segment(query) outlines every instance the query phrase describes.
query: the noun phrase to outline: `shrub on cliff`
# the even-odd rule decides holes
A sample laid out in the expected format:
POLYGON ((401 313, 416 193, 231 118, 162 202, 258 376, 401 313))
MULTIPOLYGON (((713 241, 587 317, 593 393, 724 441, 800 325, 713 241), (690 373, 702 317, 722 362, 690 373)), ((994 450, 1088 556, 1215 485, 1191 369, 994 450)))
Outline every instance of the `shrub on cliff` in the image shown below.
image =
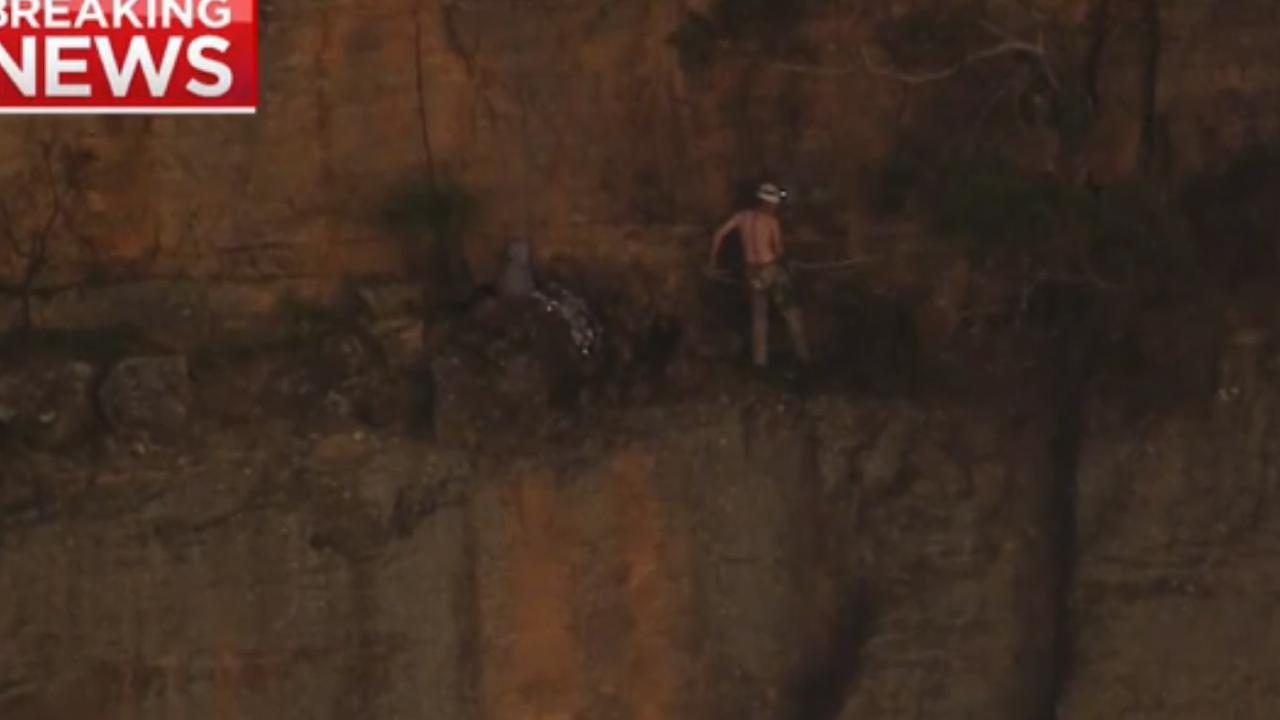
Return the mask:
POLYGON ((407 255, 413 274, 425 274, 443 285, 448 294, 470 294, 472 281, 465 257, 464 246, 467 234, 475 222, 479 209, 477 198, 460 184, 450 181, 415 180, 406 183, 391 194, 384 208, 383 218, 388 229, 405 241, 407 255))
POLYGON ((1090 248, 1094 264, 1099 273, 1109 277, 1133 280, 1136 276, 1161 277, 1169 279, 1185 278, 1185 274, 1196 269, 1197 254, 1189 233, 1185 212, 1169 203, 1164 188, 1154 182, 1135 180, 1105 188, 1098 192, 1091 205, 1090 248))
POLYGON ((1201 173, 1186 184, 1182 199, 1210 265, 1230 279, 1239 281, 1264 271, 1274 272, 1280 268, 1275 230, 1280 224, 1280 205, 1273 200, 1280 189, 1280 146, 1271 145, 1248 148, 1217 168, 1201 173))
POLYGON ((995 255, 1024 258, 1035 272, 1052 275, 1085 272, 1091 277, 1125 287, 1141 281, 1179 278, 1194 267, 1196 254, 1188 233, 1185 215, 1167 202, 1166 194, 1157 183, 1138 180, 1102 188, 1084 187, 1047 173, 1030 173, 997 161, 960 162, 940 170, 939 176, 916 188, 914 206, 927 217, 941 238, 964 244, 970 254, 980 259, 995 255))
POLYGON ((1088 222, 1091 200, 1086 192, 1049 175, 1024 173, 996 163, 969 163, 957 164, 945 172, 933 208, 933 222, 944 236, 965 238, 978 251, 1001 249, 1032 251, 1066 235, 1079 233, 1088 222))
POLYGON ((731 46, 740 50, 747 46, 754 50, 778 51, 782 45, 802 42, 801 38, 791 30, 815 10, 831 0, 791 0, 785 3, 774 0, 715 0, 705 12, 690 10, 668 39, 678 55, 681 67, 687 72, 696 72, 707 68, 714 60, 719 46, 731 46))

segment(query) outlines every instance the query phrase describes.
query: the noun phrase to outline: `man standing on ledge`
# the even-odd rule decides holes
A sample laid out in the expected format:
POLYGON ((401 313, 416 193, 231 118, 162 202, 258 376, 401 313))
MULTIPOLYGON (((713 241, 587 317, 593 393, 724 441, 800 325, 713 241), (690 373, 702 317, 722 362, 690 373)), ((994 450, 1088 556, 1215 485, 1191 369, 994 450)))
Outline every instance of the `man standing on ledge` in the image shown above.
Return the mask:
POLYGON ((742 240, 746 266, 746 277, 751 293, 752 335, 752 358, 757 367, 764 368, 768 361, 768 324, 770 299, 776 306, 789 327, 797 356, 806 365, 811 359, 805 336, 801 313, 795 303, 789 274, 782 264, 783 252, 781 227, 777 215, 778 207, 785 194, 773 183, 765 183, 757 191, 757 206, 736 213, 714 233, 711 250, 710 267, 714 271, 719 251, 726 237, 737 229, 742 240))

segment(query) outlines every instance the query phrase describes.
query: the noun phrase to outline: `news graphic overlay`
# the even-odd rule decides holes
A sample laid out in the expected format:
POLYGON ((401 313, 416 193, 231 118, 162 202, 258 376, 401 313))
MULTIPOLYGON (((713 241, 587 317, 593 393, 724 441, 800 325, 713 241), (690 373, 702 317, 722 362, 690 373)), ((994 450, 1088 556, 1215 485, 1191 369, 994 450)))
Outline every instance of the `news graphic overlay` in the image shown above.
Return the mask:
POLYGON ((257 0, 0 0, 0 113, 16 114, 171 113, 227 114, 256 112, 259 91, 257 0))

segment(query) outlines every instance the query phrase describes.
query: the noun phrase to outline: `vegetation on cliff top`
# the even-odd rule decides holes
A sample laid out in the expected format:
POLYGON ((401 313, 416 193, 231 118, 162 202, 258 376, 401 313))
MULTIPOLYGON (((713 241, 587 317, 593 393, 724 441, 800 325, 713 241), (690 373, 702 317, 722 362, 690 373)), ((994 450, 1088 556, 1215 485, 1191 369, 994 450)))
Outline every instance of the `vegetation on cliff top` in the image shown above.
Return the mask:
POLYGON ((383 209, 383 220, 388 230, 400 238, 404 244, 409 262, 417 274, 426 274, 441 283, 450 296, 464 296, 470 293, 473 281, 465 258, 464 243, 480 212, 479 199, 460 183, 451 180, 434 181, 415 178, 404 183, 389 196, 383 209))

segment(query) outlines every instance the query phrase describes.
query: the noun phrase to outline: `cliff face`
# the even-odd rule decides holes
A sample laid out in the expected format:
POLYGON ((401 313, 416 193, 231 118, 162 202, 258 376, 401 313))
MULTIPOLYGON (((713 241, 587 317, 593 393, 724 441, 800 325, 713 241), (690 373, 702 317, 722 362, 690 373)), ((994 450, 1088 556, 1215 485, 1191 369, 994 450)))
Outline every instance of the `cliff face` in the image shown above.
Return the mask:
MULTIPOLYGON (((1070 366, 1080 345, 1057 338, 1044 380, 981 327, 983 290, 960 251, 922 229, 920 201, 893 184, 898 165, 943 165, 955 148, 995 148, 1029 172, 1096 189, 1149 181, 1182 205, 1209 195, 1218 212, 1192 216, 1200 243, 1230 245, 1268 211, 1266 175, 1231 169, 1280 134, 1273 6, 1259 2, 1048 2, 1039 16, 1008 8, 976 19, 968 3, 419 0, 404 3, 274 0, 265 6, 263 107, 257 118, 6 119, 0 131, 15 242, 0 248, 0 321, 49 329, 136 325, 165 353, 191 346, 195 391, 169 410, 188 423, 166 445, 101 430, 100 344, 70 365, 19 364, 0 350, 0 533, 0 713, 5 718, 1031 718, 1271 718, 1274 714, 1273 349, 1265 332, 1275 292, 1209 303, 1132 303, 1120 337, 1083 333, 1102 358, 1086 372, 1070 366), (439 277, 421 264, 427 234, 399 235, 385 216, 390 201, 425 182, 464 189, 478 201, 461 253, 479 279, 492 278, 506 241, 532 238, 543 265, 572 278, 610 329, 613 375, 549 390, 531 357, 472 355, 425 390, 409 373, 447 343, 406 310, 439 277), (851 278, 826 276, 805 287, 809 323, 834 378, 804 399, 737 379, 726 360, 731 315, 735 288, 710 288, 696 276, 710 223, 732 206, 741 184, 769 174, 797 190, 788 232, 801 259, 877 256, 851 278), (304 369, 212 340, 266 315, 303 334, 333 319, 307 314, 363 276, 412 277, 409 286, 361 286, 373 317, 358 332, 323 339, 323 367, 304 369), (862 382, 916 359, 914 330, 953 331, 963 302, 977 340, 953 345, 961 367, 1000 392, 933 393, 929 372, 950 378, 953 357, 894 371, 925 382, 906 399, 875 399, 862 382), (434 441, 394 426, 418 392, 435 403, 434 441)), ((1056 286, 1022 305, 1031 321, 1081 311, 1056 286)), ((1040 342, 1071 324, 1047 322, 1010 343, 1040 342)))
POLYGON ((1274 484, 1272 420, 1274 389, 1267 383, 1245 399, 1136 425, 1100 418, 1085 444, 1080 475, 1080 564, 1072 601, 1077 616, 1073 679, 1064 704, 1070 716, 1201 717, 1219 712, 1221 700, 1246 717, 1264 717, 1275 704, 1275 689, 1261 678, 1273 675, 1273 633, 1254 609, 1269 605, 1276 581, 1273 571, 1275 508, 1270 489, 1274 484))
POLYGON ((311 433, 259 416, 253 430, 208 427, 179 449, 108 446, 87 466, 74 455, 23 455, 5 463, 0 618, 9 640, 0 654, 0 709, 9 718, 635 718, 896 718, 910 715, 984 718, 1269 717, 1274 703, 1272 611, 1274 549, 1268 429, 1275 399, 1269 385, 1248 398, 1136 424, 1099 394, 1081 412, 1082 423, 1007 408, 812 397, 805 401, 753 390, 586 417, 562 442, 468 454, 394 433, 344 426, 311 433))
MULTIPOLYGON (((496 457, 458 455, 401 438, 345 432, 308 440, 263 423, 256 435, 217 433, 182 456, 162 451, 143 460, 114 455, 99 464, 83 487, 65 487, 58 517, 23 516, 5 527, 0 617, 11 639, 0 659, 5 717, 432 717, 898 717, 907 712, 1025 719, 1042 700, 1039 678, 1051 647, 1046 641, 1045 539, 1034 532, 1044 508, 1046 450, 1041 436, 1012 417, 824 399, 805 405, 769 393, 745 400, 693 402, 603 418, 558 449, 496 457)), ((35 462, 20 466, 41 483, 54 476, 35 462)))
MULTIPOLYGON (((1027 41, 1046 31, 1045 59, 1073 93, 1089 95, 1097 115, 1086 138, 1073 140, 1007 123, 1029 81, 1026 58, 1011 52, 965 66, 944 80, 918 83, 870 70, 885 64, 915 73, 955 66, 959 58, 1001 42, 988 35, 950 37, 948 3, 908 3, 873 9, 860 3, 806 2, 782 12, 751 2, 510 2, 425 0, 397 4, 274 0, 263 7, 263 107, 253 119, 125 118, 6 120, 0 138, 12 203, 38 227, 51 188, 66 196, 67 217, 50 236, 48 258, 28 285, 48 289, 80 284, 141 283, 152 306, 193 305, 217 315, 252 314, 291 290, 303 300, 322 300, 342 276, 409 272, 406 242, 386 228, 382 208, 406 185, 428 176, 462 185, 481 200, 480 220, 468 235, 465 251, 476 275, 492 277, 499 247, 513 237, 531 238, 544 256, 572 257, 598 266, 644 267, 659 277, 680 273, 707 226, 731 207, 739 183, 768 174, 786 180, 798 193, 795 239, 813 254, 833 257, 874 243, 880 173, 915 128, 965 145, 993 132, 1006 145, 1026 144, 1047 163, 1067 143, 1096 180, 1115 183, 1153 166, 1174 177, 1191 177, 1275 136, 1273 9, 1265 3, 1054 3, 1042 17, 993 12, 987 17, 1027 41), (886 23, 915 27, 906 52, 884 53, 886 23), (201 278, 203 297, 156 280, 201 278), (56 168, 45 168, 36 139, 52 146, 56 168)), ((129 299, 107 294, 94 303, 42 292, 33 319, 46 327, 137 320, 129 299)), ((28 261, 8 248, 6 287, 26 287, 28 261)), ((408 245, 430 242, 421 232, 408 245)))

